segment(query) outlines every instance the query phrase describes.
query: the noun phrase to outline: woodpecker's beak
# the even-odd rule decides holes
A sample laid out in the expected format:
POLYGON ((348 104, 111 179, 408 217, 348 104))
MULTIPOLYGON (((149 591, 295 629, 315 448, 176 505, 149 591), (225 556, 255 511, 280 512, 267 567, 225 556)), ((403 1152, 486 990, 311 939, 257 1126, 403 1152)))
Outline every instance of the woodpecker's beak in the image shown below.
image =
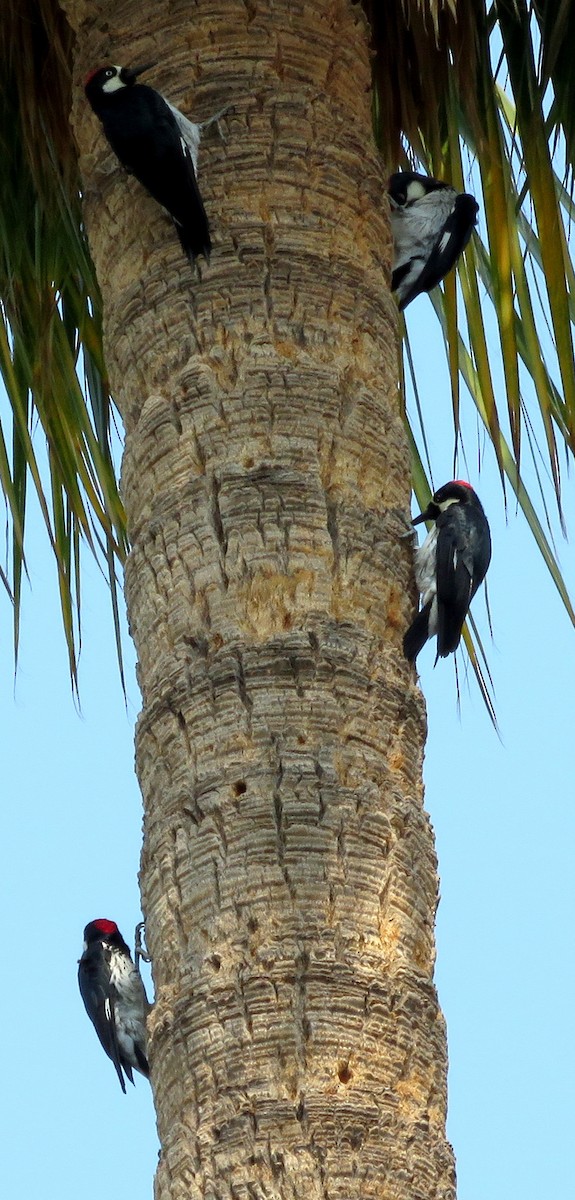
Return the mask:
POLYGON ((431 501, 430 503, 424 512, 412 520, 412 525, 414 526, 425 521, 434 519, 437 514, 437 507, 431 501))
POLYGON ((123 68, 121 73, 124 82, 128 84, 133 82, 143 73, 151 69, 157 65, 157 62, 151 62, 140 66, 131 68, 123 68))

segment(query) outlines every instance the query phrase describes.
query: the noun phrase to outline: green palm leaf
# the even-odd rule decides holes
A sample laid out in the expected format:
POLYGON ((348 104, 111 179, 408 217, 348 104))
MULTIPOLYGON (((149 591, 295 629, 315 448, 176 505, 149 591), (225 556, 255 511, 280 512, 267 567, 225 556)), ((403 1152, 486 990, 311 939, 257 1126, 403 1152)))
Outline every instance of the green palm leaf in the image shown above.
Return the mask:
POLYGON ((80 622, 80 545, 82 541, 98 556, 110 582, 117 646, 120 651, 115 562, 123 562, 127 547, 124 512, 118 493, 110 436, 110 396, 103 357, 101 299, 82 226, 78 167, 68 122, 71 94, 71 36, 57 5, 43 1, 6 5, 0 24, 3 59, 7 66, 0 89, 0 154, 8 169, 0 176, 0 366, 11 410, 11 438, 0 428, 0 479, 12 520, 12 589, 14 604, 14 644, 17 655, 24 551, 25 513, 29 479, 35 488, 55 559, 71 676, 76 686, 80 622), (47 446, 49 485, 39 465, 37 446, 39 428, 47 446))
MULTIPOLYGON (((461 404, 473 403, 488 434, 502 480, 510 484, 573 624, 575 615, 553 548, 553 524, 547 500, 548 485, 541 479, 548 474, 556 500, 558 527, 565 527, 561 507, 561 446, 569 459, 575 449, 575 368, 571 327, 575 313, 574 272, 568 252, 563 213, 573 218, 572 198, 553 170, 552 151, 573 166, 573 89, 562 37, 573 24, 568 5, 538 3, 534 10, 522 0, 444 6, 430 2, 405 4, 406 33, 399 55, 389 38, 391 25, 383 11, 366 4, 373 21, 375 48, 376 132, 382 151, 398 146, 389 168, 406 161, 475 194, 481 205, 480 226, 458 267, 459 288, 453 275, 430 297, 443 332, 451 384, 455 445, 459 445, 461 404), (526 442, 540 495, 530 495, 521 465, 526 442), (400 120, 400 130, 386 128, 382 115, 400 120), (500 361, 503 379, 497 383, 500 361)), ((423 472, 419 434, 412 438, 414 489, 421 504, 432 490, 429 472, 423 472)), ((467 629, 465 639, 482 694, 489 697, 488 674, 478 674, 482 655, 476 636, 467 629)))

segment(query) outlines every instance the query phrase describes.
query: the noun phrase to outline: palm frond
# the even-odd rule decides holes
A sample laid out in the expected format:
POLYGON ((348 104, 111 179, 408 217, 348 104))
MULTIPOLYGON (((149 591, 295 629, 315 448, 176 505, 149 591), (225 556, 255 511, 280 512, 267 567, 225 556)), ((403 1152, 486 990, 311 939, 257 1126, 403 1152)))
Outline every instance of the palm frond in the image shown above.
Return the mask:
MULTIPOLYGON (((566 529, 561 504, 561 468, 575 453, 575 365, 572 330, 575 319, 575 275, 568 249, 568 225, 575 211, 564 178, 573 179, 575 143, 575 99, 567 37, 575 35, 575 16, 562 0, 504 0, 428 5, 404 0, 404 42, 397 53, 398 6, 364 3, 373 28, 376 135, 381 148, 395 151, 389 168, 409 163, 476 195, 482 209, 479 228, 454 274, 430 296, 444 335, 451 384, 455 450, 461 439, 461 404, 472 401, 488 434, 504 488, 509 482, 573 624, 575 615, 553 548, 553 523, 547 496, 554 495, 559 529, 566 529), (522 460, 527 447, 530 456, 529 477, 535 477, 537 493, 530 495, 522 460)), ((415 491, 421 501, 430 486, 431 472, 423 472, 419 435, 412 436, 415 491)), ((466 631, 474 671, 483 656, 478 639, 466 631)), ((486 703, 489 693, 477 678, 486 703)))
POLYGON ((127 547, 124 512, 118 492, 110 438, 111 400, 102 351, 102 304, 82 225, 80 187, 76 154, 68 122, 71 100, 71 33, 58 6, 49 0, 8 0, 0 19, 0 43, 5 67, 0 84, 0 154, 4 165, 0 185, 0 367, 11 410, 11 438, 0 425, 0 482, 6 498, 12 526, 12 592, 14 603, 14 648, 17 657, 22 576, 25 565, 25 514, 29 479, 34 486, 54 554, 72 682, 76 687, 80 629, 80 546, 83 541, 97 557, 110 582, 116 643, 120 649, 115 562, 122 563, 127 547), (38 437, 41 430, 47 448, 48 488, 38 461, 38 437))

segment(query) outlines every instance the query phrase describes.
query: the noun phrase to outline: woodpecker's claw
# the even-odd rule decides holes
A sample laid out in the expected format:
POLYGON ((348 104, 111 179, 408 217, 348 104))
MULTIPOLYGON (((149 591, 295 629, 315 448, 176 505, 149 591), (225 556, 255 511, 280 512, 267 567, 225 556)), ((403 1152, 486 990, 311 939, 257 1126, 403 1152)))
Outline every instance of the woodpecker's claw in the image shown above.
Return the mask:
POLYGON ((134 956, 136 968, 139 970, 139 962, 140 958, 145 962, 151 962, 151 957, 145 943, 145 920, 138 923, 135 930, 134 947, 134 956))
POLYGON ((225 136, 220 126, 220 120, 233 106, 229 104, 227 105, 205 121, 199 124, 199 128, 202 134, 210 126, 215 123, 217 127, 218 134, 222 140, 225 140, 225 136))
POLYGON ((396 508, 395 512, 402 523, 407 527, 406 532, 398 535, 400 539, 404 539, 415 536, 417 532, 413 525, 412 521, 407 519, 403 511, 396 508))

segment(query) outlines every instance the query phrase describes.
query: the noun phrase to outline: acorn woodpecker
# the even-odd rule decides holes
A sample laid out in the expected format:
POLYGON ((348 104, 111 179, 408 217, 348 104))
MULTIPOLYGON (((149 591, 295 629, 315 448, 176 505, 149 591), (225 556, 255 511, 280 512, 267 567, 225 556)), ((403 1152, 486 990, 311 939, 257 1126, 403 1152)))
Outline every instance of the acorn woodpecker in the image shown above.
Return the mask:
POLYGON ((124 1074, 133 1083, 133 1068, 148 1077, 149 1069, 146 1053, 146 1015, 149 1008, 143 981, 131 958, 129 947, 124 941, 114 921, 98 919, 89 923, 84 929, 84 951, 79 961, 78 980, 83 1001, 103 1048, 114 1064, 123 1092, 126 1093, 124 1074))
POLYGON ((476 221, 479 206, 473 196, 458 192, 448 184, 414 172, 397 172, 391 176, 388 185, 391 225, 394 247, 392 290, 396 292, 400 310, 404 309, 416 296, 435 287, 451 269, 469 241, 476 221))
POLYGON ((424 604, 404 637, 403 648, 406 658, 413 662, 427 640, 437 634, 437 659, 455 651, 459 644, 462 628, 471 601, 486 574, 491 556, 491 542, 489 526, 480 500, 468 482, 457 480, 446 484, 436 492, 425 511, 413 520, 413 526, 425 520, 433 520, 434 524, 423 543, 415 552, 415 579, 424 604))
POLYGON ((173 221, 183 249, 192 263, 200 253, 209 262, 211 243, 208 221, 196 179, 198 151, 202 126, 193 124, 158 92, 147 85, 137 83, 137 77, 155 64, 148 64, 135 68, 107 65, 92 71, 85 80, 85 92, 90 105, 102 124, 106 138, 120 162, 168 212, 173 221))

